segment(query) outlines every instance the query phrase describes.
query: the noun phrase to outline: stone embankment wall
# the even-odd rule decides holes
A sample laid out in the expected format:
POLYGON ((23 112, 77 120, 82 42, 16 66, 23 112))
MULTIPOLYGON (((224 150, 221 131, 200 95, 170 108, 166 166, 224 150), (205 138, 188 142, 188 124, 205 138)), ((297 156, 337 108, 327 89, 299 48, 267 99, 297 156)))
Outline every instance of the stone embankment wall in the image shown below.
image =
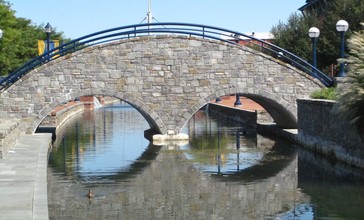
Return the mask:
MULTIPOLYGON (((20 136, 26 133, 26 127, 27 127, 21 119, 0 119, 0 158, 5 158, 6 155, 12 148, 16 143, 20 136)), ((54 111, 44 119, 39 127, 38 132, 48 132, 53 133, 64 123, 71 117, 79 113, 84 111, 84 103, 74 103, 73 105, 67 106, 62 107, 62 106, 56 107, 60 109, 54 111)))
POLYGON ((272 117, 267 111, 262 111, 258 110, 256 111, 257 113, 257 123, 270 123, 268 124, 274 123, 274 119, 272 117))
MULTIPOLYGON (((49 115, 44 119, 39 127, 45 129, 43 128, 48 128, 57 129, 65 123, 68 119, 74 115, 84 111, 84 109, 85 103, 81 102, 77 102, 65 107, 58 110, 56 109, 49 115)), ((61 106, 60 106, 58 107, 63 107, 61 106)))
POLYGON ((207 107, 209 111, 213 112, 213 113, 232 121, 245 124, 250 126, 248 127, 252 127, 256 128, 257 120, 257 111, 250 111, 226 106, 212 103, 209 103, 208 107, 207 107))
MULTIPOLYGON (((87 111, 93 110, 95 108, 94 103, 94 96, 87 97, 80 97, 80 101, 70 101, 65 104, 58 106, 49 114, 46 117, 41 123, 37 130, 39 132, 55 132, 69 119, 75 115, 82 112, 87 111)), ((98 97, 98 98, 103 106, 112 105, 120 102, 121 100, 110 97, 98 97)))
POLYGON ((256 111, 231 107, 221 104, 209 103, 208 108, 209 111, 213 112, 213 113, 225 118, 228 120, 230 120, 247 125, 248 125, 252 128, 256 129, 257 127, 257 123, 272 123, 274 122, 272 118, 269 113, 265 111, 255 110, 256 111))
POLYGON ((25 133, 25 129, 21 129, 25 127, 24 126, 21 121, 20 119, 1 119, 0 122, 0 158, 4 158, 10 149, 15 145, 17 138, 23 134, 25 133))
POLYGON ((56 121, 56 125, 57 129, 61 126, 71 117, 76 114, 80 113, 84 111, 84 103, 77 103, 76 105, 68 107, 60 111, 55 113, 56 121))
POLYGON ((320 100, 306 100, 300 99, 297 100, 298 108, 298 130, 297 141, 302 145, 314 151, 333 159, 341 161, 359 167, 364 168, 364 143, 361 139, 357 131, 346 122, 338 119, 338 117, 331 111, 335 102, 334 101, 320 100))

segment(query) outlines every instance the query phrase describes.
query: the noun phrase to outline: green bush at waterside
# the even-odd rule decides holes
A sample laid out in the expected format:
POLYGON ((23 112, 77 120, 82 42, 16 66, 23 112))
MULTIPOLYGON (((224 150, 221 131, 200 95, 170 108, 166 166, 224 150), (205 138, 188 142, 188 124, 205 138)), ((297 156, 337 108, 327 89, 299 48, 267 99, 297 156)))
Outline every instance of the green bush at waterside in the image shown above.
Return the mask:
POLYGON ((335 100, 337 99, 336 92, 336 88, 332 87, 330 88, 324 88, 320 90, 314 92, 309 96, 313 99, 320 99, 335 100))

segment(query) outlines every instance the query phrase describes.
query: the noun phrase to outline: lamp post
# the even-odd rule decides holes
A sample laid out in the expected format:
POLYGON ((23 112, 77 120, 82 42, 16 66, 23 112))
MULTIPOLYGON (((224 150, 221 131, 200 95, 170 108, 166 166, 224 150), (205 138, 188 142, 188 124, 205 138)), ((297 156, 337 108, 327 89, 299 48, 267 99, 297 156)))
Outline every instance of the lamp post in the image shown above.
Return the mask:
POLYGON ((234 34, 234 39, 236 43, 239 43, 240 39, 240 36, 238 34, 234 34))
MULTIPOLYGON (((344 58, 345 48, 345 32, 348 30, 349 26, 348 22, 344 20, 339 20, 336 24, 336 29, 340 34, 341 39, 340 50, 340 58, 344 58)), ((346 76, 345 75, 344 64, 342 61, 340 64, 340 71, 338 75, 340 77, 346 76)))
MULTIPOLYGON (((315 27, 311 27, 309 30, 308 34, 312 41, 312 64, 315 68, 317 67, 316 58, 316 54, 317 38, 319 37, 320 33, 319 29, 315 27)), ((314 72, 314 69, 313 70, 314 72)))
POLYGON ((49 52, 50 48, 50 35, 52 31, 52 27, 49 23, 49 21, 46 26, 43 28, 45 28, 45 32, 47 36, 47 41, 46 41, 47 43, 46 48, 46 52, 49 52))
POLYGON ((236 100, 234 104, 234 107, 238 107, 242 106, 242 103, 240 101, 240 96, 237 92, 236 94, 236 100))

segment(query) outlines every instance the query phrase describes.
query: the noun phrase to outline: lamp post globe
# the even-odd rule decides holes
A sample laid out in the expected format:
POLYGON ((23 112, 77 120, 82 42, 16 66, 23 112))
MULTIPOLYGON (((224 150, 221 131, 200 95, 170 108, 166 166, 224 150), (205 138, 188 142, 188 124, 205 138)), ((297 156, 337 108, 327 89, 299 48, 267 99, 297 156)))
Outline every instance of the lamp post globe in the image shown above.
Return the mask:
MULTIPOLYGON (((336 24, 336 29, 340 34, 341 41, 340 46, 340 58, 343 59, 345 55, 345 32, 348 30, 349 26, 348 22, 344 20, 339 20, 336 24)), ((344 64, 342 61, 340 64, 340 71, 338 75, 340 77, 341 77, 345 76, 344 64)))
POLYGON ((309 34, 308 32, 310 38, 318 38, 320 34, 320 30, 319 29, 315 27, 311 27, 309 30, 309 34))
POLYGON ((48 22, 44 28, 45 28, 45 32, 47 33, 51 33, 53 29, 49 22, 48 22))
POLYGON ((344 20, 339 20, 336 24, 336 30, 339 32, 346 32, 348 30, 349 26, 348 22, 344 20))
POLYGON ((0 40, 2 38, 3 34, 3 32, 1 28, 0 30, 0 40))
POLYGON ((317 60, 316 56, 316 52, 317 38, 318 38, 320 34, 320 30, 319 29, 315 27, 311 27, 309 30, 308 34, 312 41, 312 65, 314 66, 313 71, 314 73, 315 71, 316 66, 317 68, 317 64, 316 60, 317 60))

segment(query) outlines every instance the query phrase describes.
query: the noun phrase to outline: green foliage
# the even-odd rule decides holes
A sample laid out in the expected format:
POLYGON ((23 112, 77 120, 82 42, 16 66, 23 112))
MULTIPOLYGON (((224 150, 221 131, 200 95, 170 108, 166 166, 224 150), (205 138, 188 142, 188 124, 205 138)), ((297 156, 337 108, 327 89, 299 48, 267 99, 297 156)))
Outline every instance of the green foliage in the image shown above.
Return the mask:
POLYGON ((360 22, 364 21, 364 0, 336 0, 334 1, 326 1, 327 6, 324 14, 316 14, 316 12, 310 12, 305 14, 305 17, 301 14, 292 14, 286 23, 280 23, 272 28, 271 32, 275 35, 274 43, 283 48, 294 53, 311 62, 312 53, 311 40, 308 35, 309 28, 314 26, 320 29, 320 35, 317 44, 317 64, 320 69, 329 70, 331 64, 337 64, 337 60, 340 55, 340 38, 339 34, 336 30, 336 22, 341 19, 346 20, 349 24, 349 31, 345 34, 348 39, 353 31, 358 31, 361 29, 360 22))
POLYGON ((336 88, 332 87, 330 88, 324 88, 320 90, 316 91, 313 93, 312 93, 310 97, 313 99, 323 99, 332 100, 336 100, 337 96, 336 95, 336 88))
MULTIPOLYGON (((3 31, 3 36, 0 42, 0 75, 8 75, 10 72, 23 64, 38 55, 37 48, 37 41, 46 39, 46 35, 43 28, 44 24, 37 26, 27 19, 23 18, 17 18, 15 15, 15 11, 11 9, 10 3, 4 0, 0 0, 0 27, 3 31)), ((52 33, 52 39, 61 41, 63 40, 61 32, 56 32, 56 31, 52 33)))
POLYGON ((341 88, 340 95, 334 109, 341 116, 347 120, 353 125, 360 129, 364 129, 364 63, 364 31, 356 32, 348 42, 348 46, 350 50, 350 56, 342 61, 348 63, 348 74, 345 78, 345 82, 341 88))
POLYGON ((307 38, 307 33, 310 26, 309 22, 304 19, 302 15, 295 13, 288 18, 287 24, 280 22, 277 26, 273 27, 271 31, 275 38, 274 43, 279 46, 307 60, 311 58, 311 50, 306 50, 311 48, 311 42, 307 38), (301 37, 305 35, 305 38, 301 37))

